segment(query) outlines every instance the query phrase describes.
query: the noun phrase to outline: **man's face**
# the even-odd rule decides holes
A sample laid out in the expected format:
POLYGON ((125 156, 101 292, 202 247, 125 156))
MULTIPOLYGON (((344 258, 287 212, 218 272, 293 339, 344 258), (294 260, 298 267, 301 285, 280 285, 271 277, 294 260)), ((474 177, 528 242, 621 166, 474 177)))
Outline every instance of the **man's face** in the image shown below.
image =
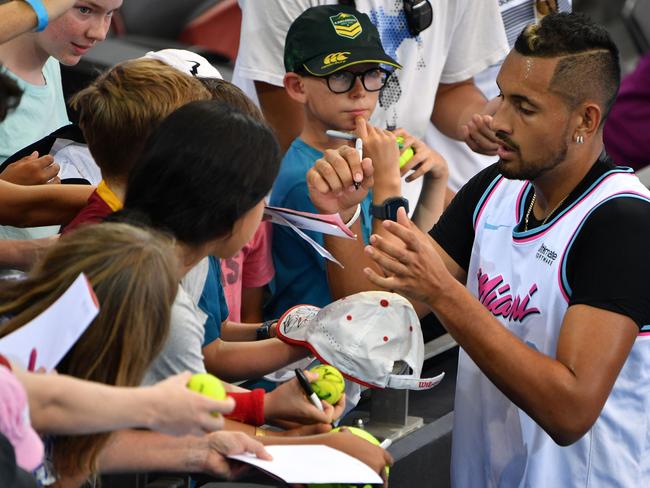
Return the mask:
POLYGON ((561 164, 566 158, 573 131, 570 126, 571 114, 564 100, 559 95, 549 91, 556 64, 558 58, 539 58, 527 57, 513 51, 507 57, 496 80, 501 92, 502 101, 495 115, 492 128, 503 143, 498 150, 500 171, 506 178, 533 180, 561 164))
MULTIPOLYGON (((324 130, 331 129, 350 131, 355 130, 355 118, 361 116, 368 120, 377 103, 380 91, 369 92, 365 89, 360 78, 356 78, 352 89, 344 93, 334 93, 329 89, 325 78, 306 76, 302 76, 302 80, 306 97, 306 113, 311 122, 316 124, 324 130)), ((364 63, 346 68, 346 70, 356 73, 362 73, 372 68, 378 67, 377 64, 364 63)))
POLYGON ((84 54, 96 43, 104 40, 109 28, 113 12, 122 5, 122 0, 78 0, 70 10, 54 21, 41 33, 37 34, 37 41, 41 49, 65 65, 76 65, 84 54))

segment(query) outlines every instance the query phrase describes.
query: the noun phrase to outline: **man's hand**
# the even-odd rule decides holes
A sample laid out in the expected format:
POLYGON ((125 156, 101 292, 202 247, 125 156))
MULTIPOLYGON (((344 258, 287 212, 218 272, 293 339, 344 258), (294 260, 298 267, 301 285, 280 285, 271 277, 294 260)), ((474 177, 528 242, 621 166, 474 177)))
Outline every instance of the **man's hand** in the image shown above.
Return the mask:
POLYGON ((211 412, 229 413, 234 409, 235 403, 231 397, 225 400, 216 400, 191 390, 186 387, 191 375, 188 371, 169 378, 149 388, 154 412, 151 429, 171 435, 202 435, 219 430, 223 427, 223 416, 213 416, 211 412))
POLYGON ((310 197, 315 207, 323 214, 341 213, 344 220, 351 218, 357 206, 366 196, 374 181, 373 177, 374 171, 372 162, 369 158, 359 159, 358 153, 353 147, 343 146, 338 149, 325 151, 323 158, 317 160, 306 176, 310 197), (358 183, 359 189, 355 188, 354 183, 358 183))
POLYGON ((36 151, 30 155, 8 165, 0 175, 0 179, 16 184, 23 185, 36 185, 48 183, 60 183, 58 175, 60 168, 58 164, 54 162, 54 158, 49 155, 40 157, 36 151))
POLYGON ((322 436, 324 440, 323 444, 341 451, 358 459, 367 465, 381 476, 384 481, 384 486, 387 486, 386 472, 385 467, 393 465, 393 458, 387 451, 380 447, 374 445, 365 439, 353 434, 345 429, 322 436))
MULTIPOLYGON (((325 411, 322 412, 314 406, 304 393, 299 384, 297 378, 293 379, 284 383, 265 395, 264 408, 265 419, 270 422, 282 420, 304 424, 330 424, 342 415, 345 405, 345 395, 342 396, 338 403, 333 406, 324 401, 320 401, 325 411)), ((314 381, 318 379, 318 373, 304 371, 308 381, 314 381)))
POLYGON ((499 144, 499 140, 492 129, 492 117, 496 112, 501 102, 501 98, 497 97, 487 103, 483 111, 478 114, 474 114, 469 122, 461 127, 464 141, 473 151, 482 154, 493 156, 497 154, 499 144))
POLYGON ((195 454, 199 463, 199 469, 192 471, 210 474, 215 476, 228 477, 232 476, 231 467, 225 456, 238 454, 251 453, 261 459, 268 460, 272 459, 271 455, 267 452, 262 444, 249 436, 241 432, 229 432, 221 431, 204 436, 195 454))
POLYGON ((410 171, 414 171, 406 178, 406 182, 411 182, 422 176, 433 179, 447 179, 448 175, 448 168, 446 160, 437 152, 431 148, 420 139, 413 136, 403 129, 399 128, 394 131, 394 135, 403 137, 404 141, 401 153, 404 153, 409 147, 413 149, 414 153, 413 157, 399 170, 402 177, 410 171))
POLYGON ((397 223, 387 220, 382 223, 393 239, 393 243, 377 235, 371 236, 370 245, 365 248, 366 252, 380 267, 386 276, 381 276, 369 268, 363 269, 369 280, 375 285, 401 294, 410 299, 431 305, 440 292, 454 279, 445 266, 441 258, 433 248, 429 236, 420 231, 414 223, 409 220, 404 209, 400 208, 397 215, 397 223))

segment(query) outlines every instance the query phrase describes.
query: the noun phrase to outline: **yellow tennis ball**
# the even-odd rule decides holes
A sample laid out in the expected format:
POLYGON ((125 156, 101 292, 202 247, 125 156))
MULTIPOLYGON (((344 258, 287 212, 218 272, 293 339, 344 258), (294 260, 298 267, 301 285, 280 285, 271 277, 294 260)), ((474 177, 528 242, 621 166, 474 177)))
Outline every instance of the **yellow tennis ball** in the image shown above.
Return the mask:
MULTIPOLYGON (((366 440, 374 445, 380 445, 380 442, 370 433, 363 429, 355 427, 344 427, 352 433, 366 440)), ((362 486, 358 485, 343 484, 337 483, 331 484, 310 484, 308 488, 372 488, 372 486, 368 484, 362 486)), ((343 427, 337 427, 333 429, 332 428, 331 432, 339 432, 343 427)), ((386 479, 388 479, 389 473, 389 466, 386 466, 386 479)))
MULTIPOLYGON (((217 377, 207 373, 199 373, 193 375, 187 384, 187 387, 192 390, 217 400, 222 400, 226 399, 226 392, 222 383, 217 377)), ((221 415, 217 412, 213 412, 212 415, 217 416, 221 415)))
POLYGON ((319 373, 319 378, 311 383, 312 388, 319 398, 333 405, 337 403, 341 397, 345 389, 345 382, 342 375, 335 367, 328 365, 320 365, 311 369, 310 372, 319 373))

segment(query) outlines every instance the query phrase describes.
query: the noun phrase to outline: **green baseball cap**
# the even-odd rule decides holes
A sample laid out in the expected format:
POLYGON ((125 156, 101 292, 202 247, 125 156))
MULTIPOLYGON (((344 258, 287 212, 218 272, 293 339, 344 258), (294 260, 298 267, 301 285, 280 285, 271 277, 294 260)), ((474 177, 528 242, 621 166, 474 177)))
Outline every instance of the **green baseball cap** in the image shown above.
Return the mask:
POLYGON ((401 68, 399 64, 384 51, 378 31, 367 15, 347 6, 338 5, 315 6, 306 10, 292 23, 286 37, 284 56, 285 69, 288 73, 304 70, 315 76, 325 76, 351 65, 363 63, 379 63, 401 68))

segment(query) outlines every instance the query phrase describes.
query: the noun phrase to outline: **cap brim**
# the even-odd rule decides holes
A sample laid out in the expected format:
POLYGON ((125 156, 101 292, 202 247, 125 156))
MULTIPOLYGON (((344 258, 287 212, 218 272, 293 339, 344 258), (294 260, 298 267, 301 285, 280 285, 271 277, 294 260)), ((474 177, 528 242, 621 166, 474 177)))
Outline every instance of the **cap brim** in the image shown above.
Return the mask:
POLYGON ((341 61, 337 61, 335 56, 335 60, 325 64, 324 60, 333 53, 329 54, 320 55, 303 63, 303 66, 308 73, 315 76, 326 76, 340 70, 353 65, 367 63, 373 63, 389 65, 401 70, 402 66, 389 56, 381 49, 372 47, 353 49, 340 54, 341 61))

